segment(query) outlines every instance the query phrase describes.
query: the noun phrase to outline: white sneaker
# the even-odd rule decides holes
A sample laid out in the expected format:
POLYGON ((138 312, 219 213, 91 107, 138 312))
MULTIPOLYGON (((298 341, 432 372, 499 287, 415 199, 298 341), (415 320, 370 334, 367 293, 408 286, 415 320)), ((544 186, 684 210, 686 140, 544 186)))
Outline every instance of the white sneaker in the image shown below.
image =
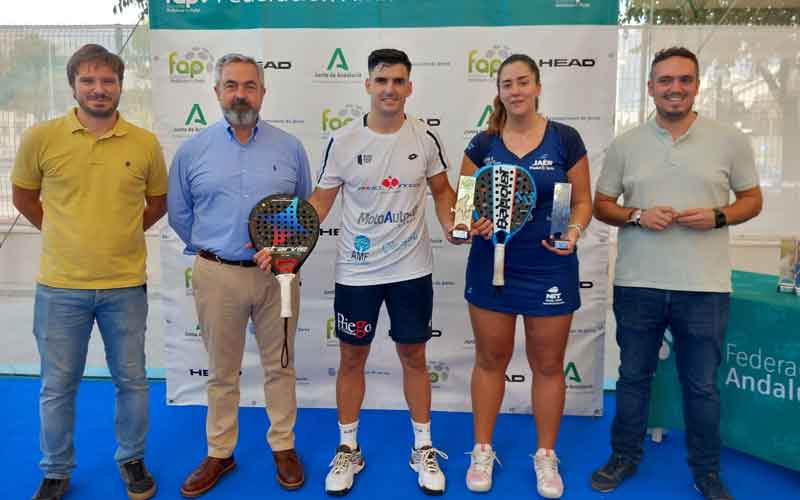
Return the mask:
POLYGON ((352 488, 354 481, 354 476, 360 472, 365 466, 365 462, 362 455, 360 447, 355 450, 351 451, 347 445, 340 445, 335 456, 329 465, 331 468, 325 479, 325 492, 330 495, 341 496, 346 495, 352 488))
POLYGON ((466 475, 466 485, 469 490, 475 492, 486 492, 490 490, 492 486, 493 465, 495 461, 500 464, 495 452, 489 447, 480 447, 476 445, 472 452, 467 452, 470 456, 470 465, 466 475))
POLYGON ((554 451, 540 448, 535 455, 532 455, 537 481, 537 490, 540 496, 547 498, 562 498, 564 487, 563 482, 558 470, 558 465, 559 461, 554 451))
POLYGON ((446 460, 449 457, 443 452, 430 446, 424 446, 419 449, 412 449, 411 458, 409 464, 412 469, 418 473, 418 485, 423 492, 430 495, 440 495, 444 493, 446 484, 445 476, 438 465, 437 454, 446 460))

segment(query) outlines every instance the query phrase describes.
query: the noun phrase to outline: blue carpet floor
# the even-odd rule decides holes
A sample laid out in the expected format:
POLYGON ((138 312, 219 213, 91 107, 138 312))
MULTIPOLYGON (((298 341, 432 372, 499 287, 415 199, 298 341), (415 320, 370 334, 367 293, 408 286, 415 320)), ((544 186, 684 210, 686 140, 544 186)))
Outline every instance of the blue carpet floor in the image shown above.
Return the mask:
MULTIPOLYGON (((685 460, 683 433, 672 431, 661 444, 647 443, 645 459, 636 476, 609 495, 591 491, 588 479, 592 470, 604 462, 609 452, 608 434, 614 402, 612 393, 606 394, 607 416, 599 418, 564 417, 558 448, 567 499, 700 499, 692 486, 685 460)), ((338 439, 335 410, 300 409, 296 430, 297 446, 306 466, 306 485, 296 492, 281 491, 274 479, 274 466, 265 440, 266 418, 263 409, 241 409, 239 444, 235 452, 238 466, 202 499, 293 499, 327 498, 323 491, 324 477, 338 439)), ((531 416, 503 415, 498 420, 495 443, 503 467, 495 467, 494 488, 489 494, 474 494, 466 490, 463 478, 469 461, 464 452, 472 447, 471 415, 466 413, 435 413, 432 420, 435 444, 450 455, 450 461, 442 461, 449 480, 445 498, 460 499, 538 498, 529 454, 534 452, 535 432, 531 416)), ((127 499, 113 459, 115 447, 113 428, 113 385, 107 380, 85 380, 80 387, 75 438, 78 464, 67 499, 127 499)), ((407 465, 411 433, 407 411, 363 411, 358 435, 368 464, 347 499, 360 500, 428 498, 417 489, 415 475, 407 465)), ((151 422, 146 461, 158 482, 157 500, 178 499, 181 482, 207 453, 204 435, 205 407, 166 407, 164 382, 154 381, 151 385, 151 422)), ((38 378, 0 378, 0 395, 5 408, 0 449, 0 467, 7 475, 0 485, 0 499, 23 500, 31 497, 40 480, 38 442, 38 378)), ((736 499, 800 499, 800 473, 767 463, 735 451, 724 449, 722 459, 724 477, 736 499)))

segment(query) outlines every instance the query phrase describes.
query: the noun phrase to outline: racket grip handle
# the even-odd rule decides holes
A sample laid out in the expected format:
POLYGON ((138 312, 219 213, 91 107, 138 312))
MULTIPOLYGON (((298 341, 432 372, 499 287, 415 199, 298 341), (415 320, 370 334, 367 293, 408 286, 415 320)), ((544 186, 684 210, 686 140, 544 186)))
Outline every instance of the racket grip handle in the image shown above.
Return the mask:
POLYGON ((492 282, 493 286, 504 286, 504 267, 505 245, 501 243, 497 243, 494 248, 494 267, 493 280, 492 282))
POLYGON ((280 285, 281 309, 280 318, 289 318, 293 316, 292 311, 292 293, 291 286, 292 282, 295 277, 295 274, 279 274, 275 276, 280 285))

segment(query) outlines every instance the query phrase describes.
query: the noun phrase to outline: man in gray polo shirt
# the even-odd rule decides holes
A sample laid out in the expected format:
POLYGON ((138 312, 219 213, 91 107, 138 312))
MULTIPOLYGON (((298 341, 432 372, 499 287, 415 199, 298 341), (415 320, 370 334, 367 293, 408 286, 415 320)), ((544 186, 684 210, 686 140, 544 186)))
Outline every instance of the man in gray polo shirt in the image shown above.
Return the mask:
POLYGON ((761 212, 762 198, 749 139, 737 130, 699 115, 691 109, 699 89, 699 68, 696 56, 688 49, 675 47, 658 52, 652 62, 648 87, 657 111, 655 118, 615 139, 609 148, 596 190, 595 217, 620 228, 614 288, 614 309, 621 360, 617 385, 616 412, 611 431, 612 454, 607 464, 592 473, 592 488, 609 493, 635 472, 642 455, 642 444, 646 430, 651 386, 665 329, 669 327, 675 340, 677 369, 682 386, 688 459, 696 487, 706 499, 731 499, 719 475, 720 433, 720 403, 717 375, 728 315, 731 286, 728 225, 743 223, 761 212), (736 200, 729 201, 732 190, 736 200))

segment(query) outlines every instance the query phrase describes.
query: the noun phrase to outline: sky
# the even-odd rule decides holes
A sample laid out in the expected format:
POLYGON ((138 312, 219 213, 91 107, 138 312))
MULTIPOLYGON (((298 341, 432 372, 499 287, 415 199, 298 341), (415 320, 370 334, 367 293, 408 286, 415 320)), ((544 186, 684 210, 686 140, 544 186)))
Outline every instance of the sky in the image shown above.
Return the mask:
POLYGON ((138 19, 138 12, 134 9, 128 9, 121 15, 113 15, 113 8, 116 3, 115 0, 25 0, 10 2, 3 1, 3 6, 0 10, 0 25, 20 25, 24 24, 53 25, 126 24, 135 24, 138 19))

